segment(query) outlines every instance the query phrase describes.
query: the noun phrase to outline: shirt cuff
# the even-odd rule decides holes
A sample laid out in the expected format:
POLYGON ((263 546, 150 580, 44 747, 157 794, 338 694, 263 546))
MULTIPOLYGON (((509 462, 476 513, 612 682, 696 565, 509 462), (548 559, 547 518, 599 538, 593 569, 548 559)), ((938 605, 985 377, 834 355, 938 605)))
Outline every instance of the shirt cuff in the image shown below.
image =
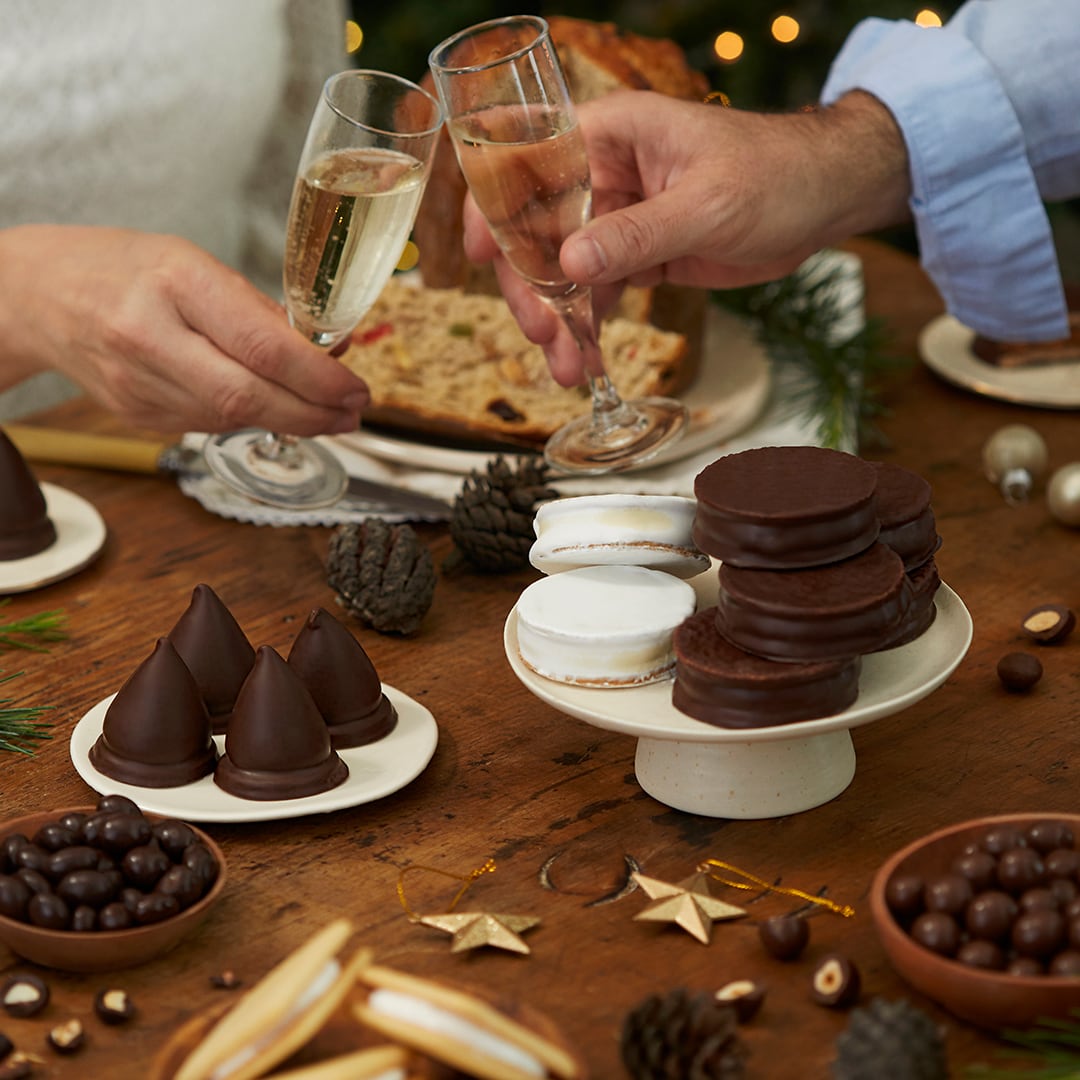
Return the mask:
POLYGON ((907 144, 912 182, 910 205, 918 236, 922 264, 943 296, 949 312, 973 330, 996 339, 1035 340, 1068 337, 1067 310, 1050 223, 1025 149, 1023 133, 1014 108, 987 60, 968 38, 956 32, 873 18, 858 24, 835 60, 821 95, 826 105, 853 89, 862 89, 879 99, 892 112, 907 144))

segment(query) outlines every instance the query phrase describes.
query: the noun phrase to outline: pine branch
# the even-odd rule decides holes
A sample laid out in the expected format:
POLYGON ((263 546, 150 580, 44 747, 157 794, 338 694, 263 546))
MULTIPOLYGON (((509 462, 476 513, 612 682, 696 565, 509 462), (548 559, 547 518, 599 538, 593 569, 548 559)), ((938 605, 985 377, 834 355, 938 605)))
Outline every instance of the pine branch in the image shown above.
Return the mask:
POLYGON ((795 273, 772 283, 714 294, 724 306, 758 320, 760 340, 775 365, 798 375, 788 402, 792 411, 813 421, 820 444, 837 449, 853 439, 856 443, 878 436, 875 421, 884 412, 876 393, 876 379, 906 362, 888 351, 889 337, 882 319, 864 320, 857 331, 838 340, 837 327, 850 318, 861 301, 842 286, 843 270, 839 266, 827 272, 795 273))
MULTIPOLYGON (((14 752, 32 756, 40 742, 51 738, 50 725, 41 719, 43 714, 53 707, 46 706, 11 707, 10 702, 14 699, 0 697, 0 751, 14 752)), ((0 677, 0 685, 18 677, 22 671, 0 677)))
MULTIPOLYGON (((22 649, 30 651, 48 651, 46 643, 66 640, 68 635, 64 625, 67 616, 61 609, 43 612, 0 624, 0 649, 22 649)), ((10 603, 10 598, 0 599, 0 608, 10 603)))
POLYGON ((1030 1080, 1077 1080, 1080 1076, 1080 1010, 1073 1009, 1068 1020, 1045 1019, 1029 1030, 1023 1031, 1006 1030, 1003 1037, 1020 1049, 1003 1052, 1002 1056, 1017 1061, 1020 1065, 1016 1069, 977 1065, 968 1067, 967 1076, 981 1080, 1016 1080, 1021 1077, 1030 1080))

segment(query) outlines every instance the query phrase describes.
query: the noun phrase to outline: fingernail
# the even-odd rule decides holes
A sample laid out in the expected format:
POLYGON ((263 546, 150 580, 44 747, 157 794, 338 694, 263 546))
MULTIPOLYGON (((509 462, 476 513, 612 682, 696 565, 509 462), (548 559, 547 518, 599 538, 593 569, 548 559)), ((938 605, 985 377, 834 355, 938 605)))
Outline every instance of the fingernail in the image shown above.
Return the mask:
POLYGON ((348 394, 342 399, 342 406, 353 413, 358 412, 367 406, 370 401, 370 394, 365 390, 361 391, 355 391, 348 394))
POLYGON ((601 274, 607 267, 607 260, 606 253, 592 236, 584 236, 573 241, 573 253, 575 261, 579 263, 581 272, 587 277, 592 278, 601 274))

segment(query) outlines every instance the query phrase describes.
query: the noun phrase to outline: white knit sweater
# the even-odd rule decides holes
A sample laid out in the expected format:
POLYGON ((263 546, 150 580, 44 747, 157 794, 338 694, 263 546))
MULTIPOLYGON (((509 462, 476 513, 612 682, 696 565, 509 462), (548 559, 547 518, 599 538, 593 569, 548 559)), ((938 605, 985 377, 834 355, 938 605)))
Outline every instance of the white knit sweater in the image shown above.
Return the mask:
MULTIPOLYGON (((31 222, 102 224, 184 236, 248 275, 262 289, 277 297, 285 218, 296 165, 311 111, 326 75, 345 66, 343 0, 4 0, 0 4, 0 98, 4 120, 0 128, 0 227, 31 222)), ((38 387, 26 402, 28 386, 0 397, 0 417, 48 403, 38 387)))

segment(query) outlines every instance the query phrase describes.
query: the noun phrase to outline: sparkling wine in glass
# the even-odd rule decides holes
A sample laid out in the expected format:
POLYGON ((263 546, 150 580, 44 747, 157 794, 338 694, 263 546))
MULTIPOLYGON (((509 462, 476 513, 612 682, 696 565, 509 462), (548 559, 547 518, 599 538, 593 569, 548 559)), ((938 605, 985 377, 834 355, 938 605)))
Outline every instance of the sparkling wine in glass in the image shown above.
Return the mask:
MULTIPOLYGON (((429 174, 443 114, 438 100, 416 85, 393 74, 351 69, 328 79, 312 117, 298 169, 288 217, 283 269, 284 302, 291 324, 310 341, 329 349, 343 341, 369 310, 393 272, 409 236, 429 174)), ((333 504, 345 490, 347 477, 336 457, 315 441, 253 428, 211 437, 206 446, 206 460, 217 475, 232 487, 265 503, 288 508, 309 508, 333 504)))
POLYGON ((582 353, 592 404, 591 414, 570 422, 552 435, 544 449, 547 462, 562 470, 588 475, 618 470, 646 462, 685 432, 688 412, 679 401, 655 397, 623 402, 605 372, 593 316, 591 291, 568 280, 559 263, 561 243, 591 217, 591 184, 587 157, 574 106, 544 19, 531 15, 486 21, 453 35, 434 49, 428 59, 446 113, 449 131, 465 179, 499 246, 513 268, 563 319, 582 353))

